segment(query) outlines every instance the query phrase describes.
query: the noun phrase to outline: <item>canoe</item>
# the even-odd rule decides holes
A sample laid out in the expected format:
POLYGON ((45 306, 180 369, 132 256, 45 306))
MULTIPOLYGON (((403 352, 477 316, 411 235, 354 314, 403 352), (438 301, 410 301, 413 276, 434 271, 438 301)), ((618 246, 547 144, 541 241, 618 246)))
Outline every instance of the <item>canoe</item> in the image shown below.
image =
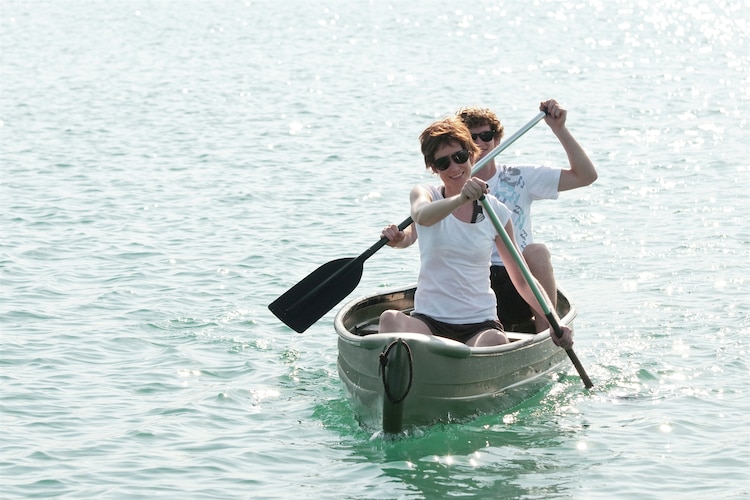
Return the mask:
MULTIPOLYGON (((477 415, 507 410, 529 398, 551 384, 570 365, 565 351, 553 344, 548 331, 533 334, 533 323, 513 325, 506 332, 510 342, 504 345, 487 347, 471 347, 451 339, 414 333, 377 333, 378 318, 385 309, 398 309, 408 314, 412 309, 415 287, 409 286, 359 298, 346 303, 335 316, 334 324, 338 337, 338 371, 353 410, 362 425, 389 433, 397 433, 408 427, 427 425, 435 423, 464 421, 477 415)), ((557 310, 561 325, 573 328, 576 309, 564 292, 558 289, 557 310)))

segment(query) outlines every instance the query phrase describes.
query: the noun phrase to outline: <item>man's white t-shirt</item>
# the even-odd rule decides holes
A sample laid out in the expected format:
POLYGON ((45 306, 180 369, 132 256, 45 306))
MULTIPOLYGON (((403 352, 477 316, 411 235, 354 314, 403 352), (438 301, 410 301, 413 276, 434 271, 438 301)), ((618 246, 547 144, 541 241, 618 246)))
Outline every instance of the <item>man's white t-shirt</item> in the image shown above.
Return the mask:
MULTIPOLYGON (((531 218, 531 205, 533 201, 543 199, 557 199, 559 194, 558 189, 559 181, 562 169, 541 165, 499 165, 494 176, 487 181, 490 193, 510 210, 514 228, 515 239, 522 252, 528 244, 533 243, 533 238, 531 218)), ((492 265, 503 265, 496 249, 492 256, 492 265)))

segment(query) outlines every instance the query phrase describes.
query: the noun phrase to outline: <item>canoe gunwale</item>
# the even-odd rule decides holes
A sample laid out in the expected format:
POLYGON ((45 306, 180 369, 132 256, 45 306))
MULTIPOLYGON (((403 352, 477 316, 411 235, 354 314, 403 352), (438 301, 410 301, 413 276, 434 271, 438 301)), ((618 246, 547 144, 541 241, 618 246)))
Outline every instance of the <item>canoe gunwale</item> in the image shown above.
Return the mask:
MULTIPOLYGON (((416 333, 400 334, 381 334, 365 327, 372 324, 373 314, 366 315, 367 320, 354 323, 348 319, 353 311, 371 308, 379 315, 383 310, 396 308, 406 313, 412 312, 412 307, 398 307, 382 306, 391 303, 386 297, 404 295, 394 302, 410 302, 417 285, 404 286, 353 299, 343 305, 334 318, 334 327, 341 340, 356 345, 361 344, 363 339, 373 336, 424 335, 416 333)), ((480 347, 470 347, 451 339, 436 337, 448 345, 453 345, 460 350, 466 348, 470 349, 472 355, 492 355, 498 353, 504 353, 530 343, 542 342, 549 338, 549 330, 534 333, 509 329, 506 334, 511 342, 503 345, 480 347)), ((566 293, 558 287, 558 304, 557 309, 561 325, 572 327, 572 323, 577 314, 574 304, 568 300, 566 293)), ((365 342, 364 348, 369 343, 365 342)))

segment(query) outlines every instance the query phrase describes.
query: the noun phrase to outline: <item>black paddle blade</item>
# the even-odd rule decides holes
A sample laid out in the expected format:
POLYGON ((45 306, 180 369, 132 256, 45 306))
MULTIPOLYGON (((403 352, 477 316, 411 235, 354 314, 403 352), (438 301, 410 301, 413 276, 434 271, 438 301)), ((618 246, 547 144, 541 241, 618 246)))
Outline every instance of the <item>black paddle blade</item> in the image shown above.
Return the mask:
POLYGON ((302 333, 340 302, 344 298, 355 289, 361 279, 363 268, 361 259, 347 258, 341 258, 322 265, 293 287, 270 304, 268 308, 278 319, 297 332, 302 333))

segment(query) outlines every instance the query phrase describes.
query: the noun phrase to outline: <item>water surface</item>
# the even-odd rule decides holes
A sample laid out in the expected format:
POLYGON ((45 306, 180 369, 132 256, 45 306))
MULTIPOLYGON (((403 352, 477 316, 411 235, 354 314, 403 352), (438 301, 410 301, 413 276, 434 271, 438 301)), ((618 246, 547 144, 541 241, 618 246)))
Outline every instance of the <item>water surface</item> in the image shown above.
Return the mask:
MULTIPOLYGON (((739 498, 750 495, 747 376, 750 309, 747 278, 750 267, 748 108, 749 100, 748 1, 705 3, 691 1, 559 3, 439 2, 129 2, 1 0, 0 4, 1 328, 2 378, 0 489, 4 498, 64 497, 317 498, 739 498), (337 378, 333 310, 302 335, 292 332, 269 312, 266 305, 320 265, 335 258, 356 256, 377 241, 382 226, 406 218, 411 185, 432 180, 421 164, 417 137, 427 124, 467 104, 495 108, 510 134, 526 123, 549 96, 569 107, 568 125, 596 163, 600 177, 594 185, 535 205, 535 232, 552 250, 557 278, 579 308, 575 350, 597 387, 587 393, 572 368, 539 396, 504 414, 486 415, 464 423, 417 428, 394 440, 357 424, 337 378)), ((415 248, 401 251, 384 248, 370 259, 352 297, 415 281, 418 258, 415 248)), ((544 124, 539 124, 497 159, 509 162, 566 162, 563 151, 544 124)))

